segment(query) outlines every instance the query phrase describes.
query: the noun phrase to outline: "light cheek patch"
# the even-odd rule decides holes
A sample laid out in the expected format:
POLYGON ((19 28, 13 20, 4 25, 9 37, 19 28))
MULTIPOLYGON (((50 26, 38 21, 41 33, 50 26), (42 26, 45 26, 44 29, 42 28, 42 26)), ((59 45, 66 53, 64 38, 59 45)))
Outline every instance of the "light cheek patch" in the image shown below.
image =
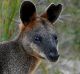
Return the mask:
POLYGON ((37 44, 31 43, 30 46, 33 50, 34 52, 39 53, 41 51, 39 51, 37 46, 35 45, 37 44))
POLYGON ((45 54, 40 51, 38 46, 36 44, 32 43, 31 42, 30 46, 33 50, 34 53, 36 53, 36 55, 43 59, 47 58, 46 57, 45 54))

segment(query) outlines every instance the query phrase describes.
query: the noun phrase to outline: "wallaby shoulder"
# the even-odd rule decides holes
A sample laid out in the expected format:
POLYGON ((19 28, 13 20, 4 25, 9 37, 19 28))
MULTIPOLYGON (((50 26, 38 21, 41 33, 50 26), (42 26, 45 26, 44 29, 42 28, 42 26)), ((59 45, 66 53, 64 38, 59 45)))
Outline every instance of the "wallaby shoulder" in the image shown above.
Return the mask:
POLYGON ((21 48, 20 44, 17 43, 19 42, 13 41, 9 41, 11 42, 6 42, 0 43, 0 71, 1 69, 0 74, 27 74, 25 73, 29 74, 28 73, 32 71, 30 70, 33 70, 35 66, 38 61, 38 59, 26 53, 22 47, 21 48))
POLYGON ((6 53, 10 53, 13 49, 17 49, 18 45, 19 46, 17 42, 15 41, 10 41, 6 42, 1 42, 0 45, 0 56, 2 52, 3 53, 5 54, 6 53))

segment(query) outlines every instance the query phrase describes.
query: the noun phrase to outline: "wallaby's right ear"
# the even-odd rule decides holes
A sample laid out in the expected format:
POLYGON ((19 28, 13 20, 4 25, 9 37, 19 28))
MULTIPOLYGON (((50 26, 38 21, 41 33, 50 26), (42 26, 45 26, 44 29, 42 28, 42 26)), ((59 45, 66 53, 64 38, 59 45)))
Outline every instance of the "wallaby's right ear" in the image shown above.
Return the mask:
POLYGON ((21 20, 25 27, 27 25, 24 23, 28 23, 32 20, 35 19, 36 15, 36 10, 35 6, 32 2, 28 1, 24 1, 21 6, 20 12, 20 16, 21 20))

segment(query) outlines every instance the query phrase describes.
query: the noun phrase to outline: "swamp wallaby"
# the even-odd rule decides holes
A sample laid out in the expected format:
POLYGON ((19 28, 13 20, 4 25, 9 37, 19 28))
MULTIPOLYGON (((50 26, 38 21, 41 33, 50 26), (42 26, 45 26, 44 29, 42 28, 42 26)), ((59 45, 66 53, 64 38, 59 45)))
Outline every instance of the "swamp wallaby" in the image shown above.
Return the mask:
POLYGON ((0 43, 0 74, 32 74, 35 69, 36 69, 39 64, 42 58, 43 59, 47 59, 52 62, 54 62, 58 60, 59 55, 57 49, 57 43, 58 41, 57 36, 54 31, 52 27, 52 23, 54 23, 57 19, 59 16, 62 9, 62 5, 60 4, 56 5, 52 4, 50 4, 43 14, 39 15, 38 16, 36 12, 36 8, 35 6, 32 2, 28 1, 24 1, 21 6, 20 11, 20 17, 22 22, 21 23, 19 26, 20 28, 20 32, 19 34, 15 39, 8 42, 2 43, 0 43))

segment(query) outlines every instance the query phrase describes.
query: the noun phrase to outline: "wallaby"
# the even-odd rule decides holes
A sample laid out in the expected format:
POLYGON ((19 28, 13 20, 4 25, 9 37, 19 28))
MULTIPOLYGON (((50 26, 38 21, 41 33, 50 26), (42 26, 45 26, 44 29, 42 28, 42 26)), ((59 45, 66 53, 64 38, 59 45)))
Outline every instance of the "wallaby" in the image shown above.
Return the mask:
POLYGON ((24 1, 21 6, 20 11, 20 17, 22 22, 21 23, 19 26, 20 28, 20 32, 18 36, 14 39, 10 41, 6 42, 0 44, 0 74, 32 74, 33 72, 37 67, 40 64, 41 60, 41 59, 45 59, 46 61, 46 59, 52 62, 56 62, 58 60, 59 56, 57 48, 57 45, 58 41, 57 36, 53 29, 52 24, 53 23, 56 21, 59 16, 62 9, 62 5, 60 4, 56 5, 52 4, 50 4, 46 10, 45 10, 43 14, 38 15, 36 12, 36 8, 34 4, 32 2, 28 1, 24 1))

